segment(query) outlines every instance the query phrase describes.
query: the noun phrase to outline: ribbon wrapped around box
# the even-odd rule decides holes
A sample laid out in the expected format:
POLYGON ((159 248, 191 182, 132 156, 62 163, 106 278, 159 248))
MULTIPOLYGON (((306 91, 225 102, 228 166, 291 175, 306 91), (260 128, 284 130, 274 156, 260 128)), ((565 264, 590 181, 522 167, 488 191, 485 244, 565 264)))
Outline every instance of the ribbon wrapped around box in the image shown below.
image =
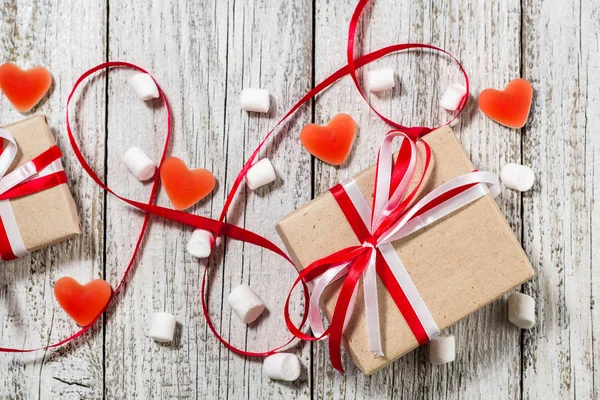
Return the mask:
POLYGON ((24 256, 30 252, 56 243, 81 233, 79 219, 74 201, 69 189, 66 176, 60 159, 61 153, 56 144, 53 136, 44 116, 35 116, 0 128, 0 137, 2 141, 2 152, 0 156, 0 258, 5 261, 24 256))
MULTIPOLYGON (((328 338, 330 355, 335 368, 342 370, 339 351, 332 342, 342 331, 346 347, 355 363, 364 374, 369 375, 422 344, 426 343, 445 329, 532 277, 534 272, 524 252, 494 199, 499 192, 498 178, 492 173, 474 171, 474 167, 450 128, 443 126, 415 142, 399 131, 391 131, 385 139, 376 165, 339 184, 280 220, 276 228, 296 265, 301 270, 300 277, 311 285, 309 320, 315 337, 328 338), (392 163, 391 142, 396 137, 403 138, 396 164, 392 163), (331 322, 327 329, 323 328, 319 307, 331 322)), ((288 326, 297 337, 304 336, 290 324, 288 317, 288 326)))

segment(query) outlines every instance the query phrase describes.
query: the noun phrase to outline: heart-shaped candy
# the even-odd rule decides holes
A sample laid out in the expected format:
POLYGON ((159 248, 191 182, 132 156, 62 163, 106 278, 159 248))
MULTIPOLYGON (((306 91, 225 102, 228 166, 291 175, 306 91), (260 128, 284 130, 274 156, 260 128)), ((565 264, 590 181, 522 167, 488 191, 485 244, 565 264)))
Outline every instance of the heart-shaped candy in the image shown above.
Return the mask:
POLYGON ((216 181, 214 175, 209 171, 205 169, 196 169, 190 170, 180 158, 172 157, 165 160, 162 165, 160 171, 161 180, 170 201, 175 209, 182 210, 189 208, 208 195, 214 189, 216 181))
POLYGON ((56 283, 54 287, 54 294, 59 304, 68 315, 80 326, 86 326, 93 322, 105 309, 112 296, 112 288, 107 282, 101 279, 93 280, 84 285, 79 284, 76 280, 70 277, 62 277, 56 283))
POLYGON ((478 101, 481 111, 493 120, 501 124, 509 127, 518 129, 523 127, 527 120, 531 106, 533 94, 533 90, 531 85, 526 79, 518 78, 508 83, 503 91, 492 89, 486 89, 480 93, 478 101))
POLYGON ((44 96, 48 91, 52 83, 52 76, 46 68, 38 66, 25 71, 14 64, 7 63, 0 65, 0 90, 2 90, 8 99, 19 112, 25 113, 32 109, 44 96))
POLYGON ((306 125, 302 130, 300 134, 300 141, 309 153, 327 163, 334 165, 339 165, 345 162, 350 153, 356 134, 357 127, 353 119, 349 115, 343 114, 337 114, 327 125, 323 126, 312 124, 306 125))

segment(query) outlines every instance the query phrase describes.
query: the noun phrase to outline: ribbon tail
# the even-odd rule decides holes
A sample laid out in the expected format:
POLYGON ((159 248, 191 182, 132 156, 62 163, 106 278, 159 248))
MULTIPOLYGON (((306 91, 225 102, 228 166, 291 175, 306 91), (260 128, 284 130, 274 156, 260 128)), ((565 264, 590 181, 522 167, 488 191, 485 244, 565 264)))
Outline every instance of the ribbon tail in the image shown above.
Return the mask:
POLYGON ((368 343, 368 348, 372 355, 376 357, 384 355, 382 348, 380 328, 377 286, 376 271, 376 253, 374 249, 371 249, 369 263, 363 273, 363 285, 365 309, 366 323, 368 343))
POLYGON ((341 345, 342 337, 346 315, 349 310, 352 298, 361 275, 368 260, 365 256, 369 255, 365 253, 357 257, 351 264, 347 277, 344 282, 337 300, 329 329, 328 344, 330 359, 333 367, 340 372, 344 372, 341 356, 341 345))
POLYGON ((352 294, 352 296, 349 302, 348 313, 347 311, 346 316, 343 327, 343 331, 344 333, 351 319, 355 305, 358 292, 358 285, 356 285, 352 294))
POLYGON ((314 280, 315 285, 310 297, 309 314, 309 322, 312 332, 315 337, 320 337, 324 335, 325 331, 319 305, 321 297, 325 289, 331 284, 342 277, 347 273, 347 267, 349 263, 348 262, 331 269, 326 272, 318 278, 314 280))

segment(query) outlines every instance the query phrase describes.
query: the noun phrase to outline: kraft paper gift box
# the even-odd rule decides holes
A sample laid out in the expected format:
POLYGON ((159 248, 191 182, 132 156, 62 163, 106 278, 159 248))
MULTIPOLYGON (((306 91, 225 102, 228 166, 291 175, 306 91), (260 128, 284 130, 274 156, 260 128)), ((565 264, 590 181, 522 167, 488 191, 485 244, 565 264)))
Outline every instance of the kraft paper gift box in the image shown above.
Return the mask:
MULTIPOLYGON (((63 183, 56 186, 34 193, 8 200, 1 200, 0 202, 8 202, 13 214, 24 246, 28 253, 67 239, 81 233, 80 223, 75 204, 67 183, 63 183)), ((15 158, 8 170, 7 174, 31 160, 56 144, 51 130, 46 121, 45 116, 37 115, 6 126, 1 127, 12 134, 17 144, 18 150, 15 158)), ((3 139, 3 149, 7 147, 3 139)), ((6 217, 0 213, 0 218, 6 217)))
MULTIPOLYGON (((534 272, 524 252, 493 197, 489 194, 426 227, 392 244, 441 331, 488 304, 533 276, 534 272)), ((332 194, 328 191, 280 220, 276 229, 297 267, 303 269, 314 261, 347 247, 360 244, 332 194)), ((355 309, 348 327, 344 332, 345 346, 357 366, 364 374, 369 375, 416 348, 418 343, 385 287, 378 277, 378 294, 381 335, 384 357, 375 357, 368 351, 362 285, 359 289, 355 309)), ((419 191, 417 199, 453 177, 476 170, 450 128, 443 127, 425 136, 424 140, 430 145, 433 155, 433 166, 426 177, 425 185, 419 191)), ((372 204, 374 183, 375 166, 371 166, 354 177, 365 198, 372 204)), ((330 286, 323 295, 321 307, 327 318, 331 319, 343 278, 330 286)), ((423 146, 419 146, 420 150, 418 169, 422 171, 424 155, 423 146)))

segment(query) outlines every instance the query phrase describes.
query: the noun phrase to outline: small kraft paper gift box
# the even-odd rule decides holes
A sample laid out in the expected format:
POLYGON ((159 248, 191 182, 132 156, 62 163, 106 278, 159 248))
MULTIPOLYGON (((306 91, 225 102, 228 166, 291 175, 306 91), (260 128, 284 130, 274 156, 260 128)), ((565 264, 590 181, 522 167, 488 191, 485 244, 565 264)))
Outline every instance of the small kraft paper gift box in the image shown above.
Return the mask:
MULTIPOLYGON (((408 274, 408 278, 428 310, 434 335, 488 304, 532 277, 534 272, 524 252, 492 195, 487 192, 480 197, 418 230, 388 244, 389 248, 408 274)), ((378 268, 375 286, 377 306, 372 320, 365 315, 365 304, 363 292, 364 274, 359 282, 352 314, 343 333, 343 342, 354 362, 364 374, 369 375, 424 343, 415 332, 382 282, 378 268), (367 327, 378 323, 380 331, 380 352, 369 349, 370 341, 367 327)), ((360 246, 361 242, 333 193, 333 188, 278 221, 276 229, 297 267, 302 270, 316 261, 352 246, 360 246)), ((450 128, 442 127, 422 137, 431 148, 431 163, 412 204, 442 184, 459 179, 463 174, 478 173, 450 128)), ((353 181, 369 206, 373 204, 376 167, 372 166, 356 175, 353 181)), ((343 280, 332 282, 323 292, 320 306, 326 317, 331 321, 343 280)), ((416 170, 423 171, 425 155, 424 145, 419 145, 416 170)), ((413 177, 409 187, 417 187, 417 178, 413 177)), ((419 316, 425 328, 427 321, 419 316)), ((390 258, 389 252, 383 258, 390 258)))
POLYGON ((67 183, 67 178, 60 159, 61 154, 44 116, 38 115, 0 128, 0 136, 2 140, 2 151, 0 155, 0 257, 5 261, 24 256, 33 251, 70 238, 81 233, 80 223, 75 204, 67 183))

